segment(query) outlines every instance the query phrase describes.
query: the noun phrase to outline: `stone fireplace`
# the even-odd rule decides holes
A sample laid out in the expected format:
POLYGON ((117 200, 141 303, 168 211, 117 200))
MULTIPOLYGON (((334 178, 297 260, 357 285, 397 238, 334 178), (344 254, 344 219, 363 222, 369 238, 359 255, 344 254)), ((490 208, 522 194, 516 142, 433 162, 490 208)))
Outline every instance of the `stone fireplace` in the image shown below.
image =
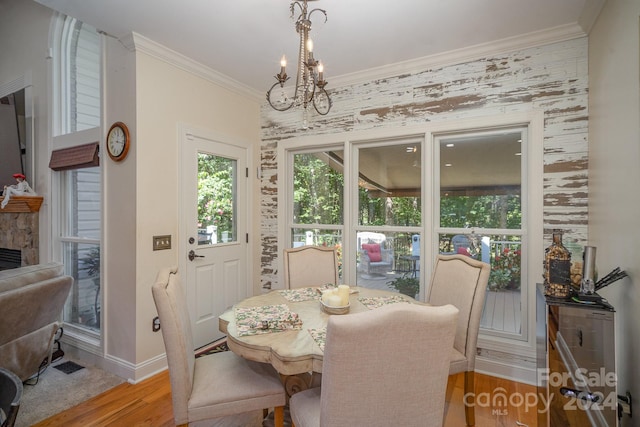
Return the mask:
POLYGON ((8 262, 15 260, 18 251, 20 251, 20 266, 34 265, 39 263, 39 211, 42 201, 42 197, 17 196, 13 196, 5 208, 0 210, 0 248, 5 250, 0 252, 5 253, 8 262))

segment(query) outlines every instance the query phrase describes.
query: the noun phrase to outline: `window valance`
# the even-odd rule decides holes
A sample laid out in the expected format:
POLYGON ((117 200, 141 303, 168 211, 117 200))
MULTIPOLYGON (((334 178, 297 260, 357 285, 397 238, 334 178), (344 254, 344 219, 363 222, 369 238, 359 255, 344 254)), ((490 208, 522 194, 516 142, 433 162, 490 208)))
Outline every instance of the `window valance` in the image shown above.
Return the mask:
POLYGON ((99 142, 94 142, 88 144, 56 150, 55 149, 52 153, 49 165, 50 168, 56 171, 85 168, 95 166, 99 166, 99 142))

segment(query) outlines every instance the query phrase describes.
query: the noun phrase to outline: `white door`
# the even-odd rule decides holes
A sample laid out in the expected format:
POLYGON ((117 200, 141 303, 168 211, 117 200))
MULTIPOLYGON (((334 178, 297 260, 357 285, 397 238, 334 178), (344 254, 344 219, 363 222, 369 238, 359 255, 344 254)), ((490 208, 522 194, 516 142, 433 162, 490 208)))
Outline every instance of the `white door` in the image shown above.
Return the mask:
POLYGON ((235 303, 249 296, 250 291, 247 234, 248 181, 247 174, 247 149, 230 143, 202 131, 184 130, 182 135, 181 210, 181 241, 178 248, 182 251, 181 269, 186 291, 195 348, 199 348, 223 336, 218 327, 218 316, 235 303))

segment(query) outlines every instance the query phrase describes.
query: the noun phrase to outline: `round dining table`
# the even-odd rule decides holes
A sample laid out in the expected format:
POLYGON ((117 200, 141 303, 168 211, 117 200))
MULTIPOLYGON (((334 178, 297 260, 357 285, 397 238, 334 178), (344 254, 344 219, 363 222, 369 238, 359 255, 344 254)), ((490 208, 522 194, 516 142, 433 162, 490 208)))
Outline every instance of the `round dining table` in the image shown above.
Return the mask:
POLYGON ((268 293, 247 298, 226 311, 219 318, 219 329, 227 335, 227 344, 230 350, 244 358, 259 362, 270 363, 282 376, 289 395, 311 386, 313 379, 309 377, 309 373, 322 373, 323 351, 320 344, 312 335, 314 331, 325 332, 329 316, 346 315, 371 310, 371 305, 367 306, 360 301, 387 300, 397 302, 399 298, 410 303, 419 303, 412 298, 396 292, 358 287, 350 287, 349 310, 347 314, 328 314, 322 309, 319 290, 317 297, 301 301, 293 301, 285 297, 286 290, 273 290, 268 293), (285 304, 291 312, 297 313, 302 322, 301 328, 251 335, 241 335, 236 324, 236 308, 272 306, 285 304))

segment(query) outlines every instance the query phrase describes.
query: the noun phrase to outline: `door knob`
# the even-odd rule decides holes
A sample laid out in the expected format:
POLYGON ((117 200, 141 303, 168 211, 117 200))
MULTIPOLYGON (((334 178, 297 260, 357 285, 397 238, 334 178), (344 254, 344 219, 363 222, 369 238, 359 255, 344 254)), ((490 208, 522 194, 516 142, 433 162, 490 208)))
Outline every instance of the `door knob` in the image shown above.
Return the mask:
POLYGON ((196 258, 204 258, 204 256, 200 255, 196 255, 195 251, 194 250, 190 250, 188 254, 188 257, 190 261, 192 261, 196 258))

